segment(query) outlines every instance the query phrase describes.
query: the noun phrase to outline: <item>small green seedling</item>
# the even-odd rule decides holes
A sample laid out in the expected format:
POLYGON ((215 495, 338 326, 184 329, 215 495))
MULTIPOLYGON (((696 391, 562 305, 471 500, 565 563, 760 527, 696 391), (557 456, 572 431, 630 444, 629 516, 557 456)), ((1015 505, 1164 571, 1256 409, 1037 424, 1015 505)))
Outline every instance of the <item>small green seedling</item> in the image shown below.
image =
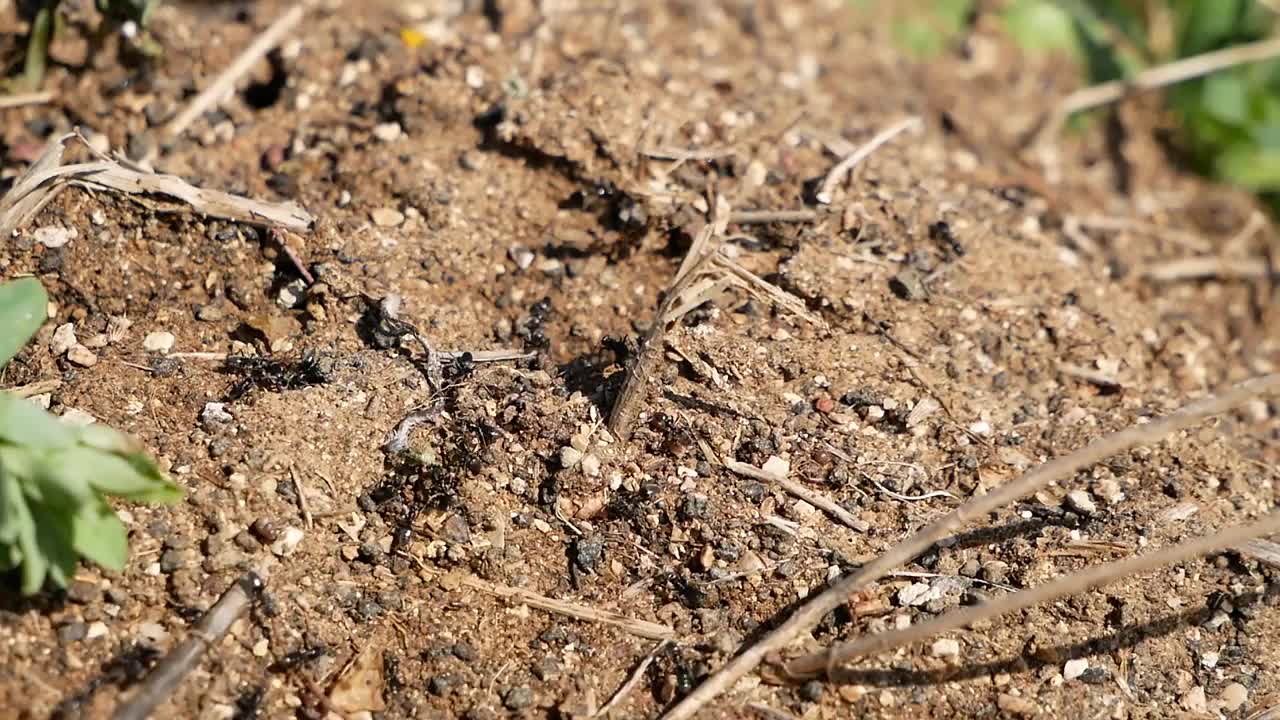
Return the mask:
MULTIPOLYGON (((97 423, 79 428, 59 420, 31 402, 10 393, 0 392, 0 573, 20 568, 20 590, 25 596, 40 591, 47 579, 64 588, 72 577, 81 557, 111 570, 122 570, 127 558, 127 532, 107 501, 109 495, 140 502, 174 502, 182 496, 181 488, 168 479, 135 439, 97 423)), ((28 278, 0 284, 0 367, 7 363, 46 321, 47 296, 38 279, 28 278)))
MULTIPOLYGON (((49 46, 62 24, 58 9, 61 0, 36 0, 30 4, 30 26, 27 36, 22 75, 7 84, 12 89, 18 91, 35 91, 42 85, 47 70, 49 46)), ((120 28, 128 39, 135 42, 145 55, 157 55, 160 49, 144 34, 147 21, 153 9, 159 4, 160 0, 96 0, 96 7, 104 17, 103 30, 95 40, 95 47, 100 46, 107 33, 116 28, 120 28)))

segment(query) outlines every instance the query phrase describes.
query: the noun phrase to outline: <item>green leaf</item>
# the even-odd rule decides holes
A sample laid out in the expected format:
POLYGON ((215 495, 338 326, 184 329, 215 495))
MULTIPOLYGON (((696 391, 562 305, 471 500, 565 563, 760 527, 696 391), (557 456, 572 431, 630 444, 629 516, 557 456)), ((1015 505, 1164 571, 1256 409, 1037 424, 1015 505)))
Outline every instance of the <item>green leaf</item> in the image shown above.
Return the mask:
POLYGON ((60 421, 32 402, 9 393, 0 392, 0 441, 38 449, 47 449, 68 447, 74 444, 78 434, 76 428, 60 421))
POLYGON ((81 444, 104 451, 121 455, 141 452, 142 446, 136 439, 131 436, 99 423, 94 423, 78 428, 79 440, 81 444))
POLYGON ((79 554, 103 567, 119 572, 124 569, 128 554, 127 531, 113 510, 102 499, 96 502, 82 506, 72 519, 72 545, 79 554))
MULTIPOLYGON (((81 505, 92 501, 95 496, 86 473, 70 470, 64 458, 76 448, 28 453, 33 460, 31 473, 23 485, 24 492, 32 501, 74 512, 81 505)), ((1 449, 5 456, 20 457, 24 448, 9 448, 1 449)))
POLYGON ((47 453, 44 459, 43 469, 63 483, 74 486, 82 482, 101 492, 137 501, 162 502, 174 500, 181 496, 181 491, 171 482, 166 479, 153 464, 142 455, 121 456, 82 446, 47 453))
POLYGON ((1007 7, 1002 16, 1005 31, 1025 48, 1035 50, 1063 49, 1079 52, 1075 22, 1070 14, 1052 2, 1045 0, 1016 0, 1007 7))
POLYGON ((49 565, 47 558, 43 555, 37 540, 37 527, 25 502, 20 507, 25 517, 18 525, 17 545, 22 557, 21 590, 24 595, 31 595, 40 590, 47 574, 49 565))
POLYGON ((6 364, 29 340, 46 320, 48 297, 40 282, 34 278, 23 278, 0 284, 0 367, 6 364))
POLYGON ((75 549, 72 544, 72 515, 65 509, 57 506, 36 504, 32 508, 32 513, 36 520, 36 539, 39 549, 46 561, 48 578, 58 587, 66 587, 73 576, 78 559, 75 549))
POLYGON ((1204 111, 1224 122, 1240 125, 1247 123, 1249 119, 1249 98, 1251 89, 1248 84, 1247 78, 1238 73, 1223 72, 1211 75, 1204 79, 1199 100, 1204 111))
POLYGON ((1280 189, 1280 148, 1260 148, 1252 144, 1238 143, 1224 149, 1214 164, 1214 170, 1222 178, 1255 191, 1280 189))
POLYGON ((12 544, 16 542, 26 523, 31 523, 31 518, 17 476, 10 474, 0 464, 0 543, 12 544))

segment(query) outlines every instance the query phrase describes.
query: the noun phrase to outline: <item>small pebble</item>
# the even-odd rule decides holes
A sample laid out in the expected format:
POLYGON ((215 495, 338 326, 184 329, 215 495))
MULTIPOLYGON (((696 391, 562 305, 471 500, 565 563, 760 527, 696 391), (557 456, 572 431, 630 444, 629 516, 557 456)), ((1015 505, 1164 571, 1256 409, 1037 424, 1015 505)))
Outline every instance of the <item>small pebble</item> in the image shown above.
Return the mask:
POLYGON ((531 689, 524 686, 510 688, 503 694, 503 703, 506 708, 513 710, 521 710, 527 708, 533 704, 534 697, 531 689))
POLYGON ((1205 692, 1203 686, 1194 686, 1180 698, 1180 705, 1187 711, 1198 714, 1203 714, 1208 712, 1208 705, 1205 692))
POLYGON ((560 463, 562 468, 569 469, 575 467, 583 459, 583 452, 571 446, 563 446, 560 451, 560 463))
POLYGON ((527 270, 533 263, 536 258, 535 254, 523 245, 512 245, 508 250, 508 256, 520 271, 527 270))
POLYGON ((1065 499, 1065 504, 1067 508, 1082 515, 1091 516, 1097 512, 1097 505, 1086 491, 1077 489, 1069 492, 1065 499))
POLYGON ((159 353, 167 353, 172 349, 176 341, 175 334, 165 331, 156 331, 148 334, 144 339, 143 344, 143 348, 146 352, 159 353))
POLYGON ((74 580, 68 587, 66 591, 67 599, 74 603, 81 604, 88 604, 98 597, 98 588, 94 583, 82 580, 74 580))
POLYGON ((392 122, 378 124, 374 127, 373 132, 374 137, 380 141, 386 143, 390 143, 400 138, 402 134, 402 129, 399 123, 392 122))
POLYGON ((279 539, 280 531, 276 522, 266 517, 258 517, 250 526, 249 531, 260 541, 265 544, 270 544, 279 539))
POLYGON ((403 223, 405 218, 404 214, 395 208, 385 207, 375 209, 371 213, 371 219, 378 227, 396 227, 403 223))
POLYGON ((1067 661, 1064 666, 1062 673, 1064 679, 1069 681, 1080 677, 1089 667, 1088 660, 1080 658, 1067 661))
POLYGON ((959 643, 956 639, 948 638, 943 638, 934 642, 931 647, 931 654, 935 657, 943 658, 948 657, 957 657, 960 653, 960 647, 959 643))
POLYGON ((581 460, 582 472, 588 477, 598 477, 600 474, 600 468, 601 464, 599 458, 592 454, 586 454, 581 460))
POLYGON ((61 626, 57 629, 57 635, 60 642, 66 644, 77 642, 84 639, 87 633, 88 626, 84 622, 74 621, 61 626))
POLYGON ((216 430, 220 426, 232 423, 235 419, 226 409, 226 404, 221 402, 207 402, 200 415, 200 420, 203 427, 206 431, 216 430))
POLYGON ((91 367, 97 364, 98 360, 97 356, 85 346, 77 343, 68 350, 66 355, 69 362, 78 366, 86 368, 91 367))
POLYGON ((1240 683, 1236 682, 1232 682, 1224 687, 1219 696, 1219 703, 1222 709, 1228 712, 1233 712, 1237 710, 1247 701, 1249 693, 1247 688, 1240 683))
POLYGON ((304 533, 301 529, 290 526, 285 529, 280 538, 271 544, 272 553, 278 556, 283 557, 291 555, 304 537, 304 533))
POLYGON ((1013 715, 1031 716, 1037 714, 1039 710, 1038 706, 1032 701, 1024 697, 1012 695, 1007 693, 1001 693, 997 699, 997 705, 1000 710, 1013 715))
POLYGON ((79 343, 72 323, 66 323, 57 327, 52 337, 50 345, 50 350, 55 357, 61 356, 66 354, 79 343))

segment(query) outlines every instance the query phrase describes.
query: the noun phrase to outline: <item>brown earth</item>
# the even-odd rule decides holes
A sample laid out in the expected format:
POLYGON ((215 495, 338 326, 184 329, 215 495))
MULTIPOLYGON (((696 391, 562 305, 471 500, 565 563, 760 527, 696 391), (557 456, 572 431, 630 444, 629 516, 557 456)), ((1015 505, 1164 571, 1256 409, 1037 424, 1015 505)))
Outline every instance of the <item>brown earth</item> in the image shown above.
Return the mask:
MULTIPOLYGON (((139 436, 188 493, 176 507, 124 507, 133 556, 123 574, 84 566, 70 591, 0 598, 0 716, 103 717, 246 568, 266 576, 268 599, 239 621, 157 715, 188 718, 317 717, 344 707, 350 717, 584 717, 616 691, 656 644, 610 624, 580 621, 478 590, 473 578, 672 627, 675 634, 612 716, 651 718, 836 575, 1022 469, 1277 365, 1276 300, 1266 283, 1211 280, 1154 284, 1143 275, 1155 263, 1202 254, 1268 258, 1273 228, 1241 234, 1255 210, 1248 198, 1189 176, 1163 155, 1158 104, 1139 98, 1035 154, 1020 144, 1076 76, 1060 62, 1022 57, 983 29, 935 63, 916 65, 842 1, 558 4, 555 14, 500 1, 501 18, 445 2, 358 6, 334 1, 312 13, 225 105, 173 141, 161 125, 285 7, 278 3, 164 6, 154 20, 166 56, 150 70, 100 57, 89 69, 75 29, 55 47, 54 104, 4 111, 5 175, 16 176, 45 138, 79 125, 139 159, 205 187, 302 204, 318 218, 312 231, 287 235, 70 189, 0 248, 1 275, 39 274, 57 307, 56 318, 0 377, 4 388, 59 379, 48 400, 54 413, 75 409, 139 436), (643 334, 715 192, 737 210, 803 209, 838 154, 913 113, 926 123, 875 152, 813 222, 729 226, 729 247, 739 263, 802 299, 818 323, 736 290, 691 312, 670 334, 633 437, 622 443, 604 429, 633 338, 643 334), (447 386, 433 399, 416 344, 380 333, 372 306, 392 293, 402 298, 401 316, 440 350, 534 350, 532 361, 446 364, 447 386), (856 531, 786 494, 725 472, 719 454, 759 466, 772 457, 858 518, 856 531), (411 459, 386 457, 381 447, 402 417, 440 399, 445 413, 410 433, 411 459), (68 322, 97 359, 84 368, 50 352, 53 329, 68 322), (152 332, 174 333, 174 352, 252 355, 233 362, 144 352, 152 332), (340 676, 375 683, 367 702, 325 695, 340 676), (75 230, 71 243, 53 250, 33 241, 36 227, 75 230), (304 534, 290 554, 277 543, 293 529, 304 534), (1073 365, 1116 382, 1082 381, 1073 365), (281 249, 281 236, 314 282, 281 249)), ((1189 562, 954 633, 958 655, 919 646, 862 662, 852 684, 775 687, 748 679, 702 716, 748 717, 755 702, 801 718, 1027 715, 1088 718, 1244 717, 1280 702, 1276 569, 1232 552, 1189 562)), ((794 652, 927 618, 1065 573, 1242 522, 1276 505, 1277 405, 1259 402, 1101 465, 990 517, 834 612, 794 652), (1070 489, 1088 490, 1087 503, 1063 504, 1070 489)))

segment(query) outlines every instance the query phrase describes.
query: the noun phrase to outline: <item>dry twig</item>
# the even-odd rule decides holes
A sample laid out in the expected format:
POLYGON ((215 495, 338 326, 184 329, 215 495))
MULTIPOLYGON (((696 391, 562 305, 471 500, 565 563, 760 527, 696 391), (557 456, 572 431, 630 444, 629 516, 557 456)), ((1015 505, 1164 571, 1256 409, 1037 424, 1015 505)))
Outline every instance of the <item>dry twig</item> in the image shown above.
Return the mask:
POLYGON ((814 221, 821 216, 817 210, 800 209, 802 210, 757 210, 735 211, 730 214, 729 223, 738 225, 765 224, 779 222, 792 222, 801 223, 814 221))
POLYGON ((882 146, 904 131, 922 126, 921 118, 913 116, 898 121, 879 132, 873 138, 843 159, 832 168, 826 176, 815 199, 820 203, 829 205, 832 201, 836 187, 845 180, 851 170, 882 146))
POLYGON ((1144 270, 1143 277, 1156 282, 1173 282, 1187 280, 1214 278, 1221 280, 1249 280, 1280 276, 1280 271, 1271 267, 1266 260, 1258 258, 1231 258, 1209 256, 1180 259, 1154 264, 1144 270))
POLYGON ((169 696, 186 675, 194 669, 205 652, 220 641, 235 621, 252 603, 261 592, 264 583, 256 573, 247 572, 235 581, 189 632, 186 638, 153 668, 135 694, 118 708, 113 716, 113 720, 144 720, 169 696))
POLYGON ((1101 437, 1083 448, 1045 463, 1014 481, 1007 482, 986 495, 975 497, 964 505, 893 546, 879 557, 835 582, 825 591, 811 598, 783 623, 716 672, 663 716, 667 720, 685 720, 756 667, 767 655, 784 647, 802 633, 812 628, 829 612, 844 603, 848 597, 926 550, 934 544, 972 521, 1044 486, 1053 481, 1065 478, 1105 458, 1136 446, 1156 442, 1174 432, 1191 426, 1210 416, 1234 408, 1251 399, 1280 389, 1280 374, 1270 374, 1245 382, 1217 396, 1195 402, 1168 416, 1101 437))
POLYGON ((859 532, 865 532, 868 524, 859 520, 846 510, 828 498, 796 482, 782 476, 724 456, 722 463, 727 469, 736 474, 778 486, 790 494, 826 512, 843 524, 859 532))
POLYGON ((41 91, 36 92, 0 96, 0 110, 5 109, 10 109, 29 105, 50 103, 54 97, 53 91, 41 91))
POLYGON ((1109 81, 1075 91, 1062 100, 1055 111, 1058 116, 1064 118, 1072 114, 1117 101, 1134 91, 1156 89, 1206 75, 1238 65, 1266 60, 1280 55, 1280 39, 1274 38, 1253 43, 1245 44, 1197 55, 1146 70, 1127 80, 1109 81))
POLYGON ((225 97, 233 90, 235 83, 282 41, 303 19, 306 7, 302 4, 296 4, 273 22, 271 26, 256 37, 254 41, 207 87, 189 102, 186 108, 171 120, 165 129, 170 138, 181 135, 194 120, 225 97))
POLYGON ((668 644, 669 640, 661 640, 638 665, 622 686, 616 691, 604 705, 590 717, 595 718, 604 718, 631 693, 640 685, 644 678, 645 672, 657 656, 668 644))
POLYGON ((857 658, 897 648, 984 620, 1047 602, 1063 596, 1085 591, 1117 580, 1234 546, 1260 536, 1280 531, 1280 512, 1275 512, 1250 525, 1232 527, 1215 534, 1135 557, 1086 569, 1040 586, 1006 595, 984 603, 947 614, 926 622, 903 629, 865 636, 855 641, 834 646, 823 652, 813 653, 789 662, 779 673, 767 677, 771 680, 796 680, 820 676, 834 668, 857 658))
POLYGON ((420 557, 402 552, 405 557, 411 558, 423 573, 437 577, 443 586, 463 586, 488 594, 513 600, 544 610, 581 620, 609 625, 640 637, 655 640, 672 640, 676 632, 668 626, 630 618, 614 612, 554 599, 520 588, 489 582, 464 572, 458 571, 447 573, 428 566, 420 557))
POLYGON ((307 230, 315 219, 296 203, 268 203, 223 192, 195 187, 177 176, 148 172, 129 167, 118 161, 108 158, 66 165, 61 164, 65 142, 80 135, 71 133, 51 141, 39 159, 20 176, 10 190, 0 201, 0 237, 4 237, 23 225, 69 184, 93 190, 114 191, 131 197, 147 195, 173 198, 204 215, 259 225, 276 225, 297 230, 307 230))

